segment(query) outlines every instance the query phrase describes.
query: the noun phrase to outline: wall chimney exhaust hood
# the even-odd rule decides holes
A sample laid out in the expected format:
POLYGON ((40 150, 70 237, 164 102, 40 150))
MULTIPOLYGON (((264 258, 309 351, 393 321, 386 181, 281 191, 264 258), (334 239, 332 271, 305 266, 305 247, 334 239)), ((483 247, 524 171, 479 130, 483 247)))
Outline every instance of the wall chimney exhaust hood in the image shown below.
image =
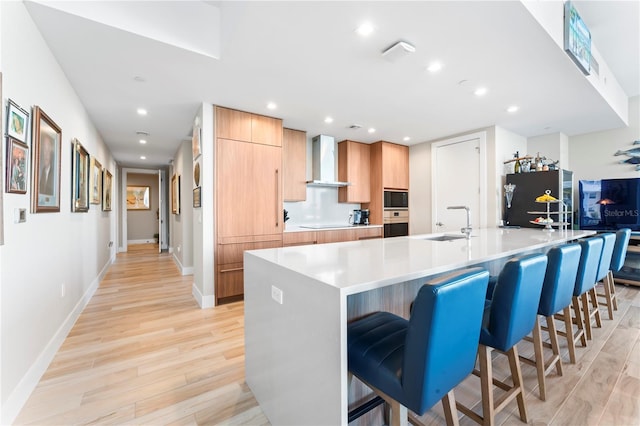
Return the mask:
POLYGON ((336 146, 335 139, 331 136, 323 135, 319 135, 312 138, 312 162, 313 180, 307 182, 308 186, 331 187, 343 187, 351 184, 348 182, 338 182, 336 176, 336 146))

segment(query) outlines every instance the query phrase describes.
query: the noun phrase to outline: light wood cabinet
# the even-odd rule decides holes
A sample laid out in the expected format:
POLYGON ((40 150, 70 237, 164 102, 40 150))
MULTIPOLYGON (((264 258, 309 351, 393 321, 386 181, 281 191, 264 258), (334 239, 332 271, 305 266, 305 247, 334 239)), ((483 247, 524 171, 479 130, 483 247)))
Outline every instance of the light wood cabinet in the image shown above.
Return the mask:
POLYGON ((352 203, 366 203, 370 202, 370 145, 353 141, 343 141, 338 144, 338 181, 350 182, 350 186, 338 188, 338 201, 352 203))
POLYGON ((245 112, 226 108, 216 107, 215 110, 215 124, 216 136, 219 138, 250 142, 251 140, 251 130, 252 132, 251 120, 252 114, 245 112))
POLYGON ((383 227, 367 227, 365 228, 337 229, 333 230, 308 231, 296 232, 285 232, 283 235, 283 246, 293 246, 351 241, 369 239, 382 238, 383 227))
POLYGON ((369 203, 363 203, 362 208, 368 208, 370 212, 369 220, 371 224, 383 224, 383 197, 385 189, 409 190, 409 152, 408 147, 388 142, 381 141, 370 145, 371 171, 370 183, 371 194, 369 203))
POLYGON ((304 231, 302 232, 285 232, 283 235, 283 246, 295 246, 302 245, 317 244, 317 232, 313 231, 304 231))
POLYGON ((217 139, 217 228, 218 242, 227 238, 276 234, 281 234, 283 227, 281 187, 281 149, 277 147, 223 139, 217 139))
POLYGON ((306 161, 307 141, 306 132, 284 128, 283 132, 283 191, 284 201, 302 201, 306 200, 306 161))
POLYGON ((356 240, 356 229, 340 229, 338 230, 326 230, 317 232, 317 238, 318 244, 322 244, 329 243, 351 241, 356 240))
POLYGON ((215 107, 216 133, 216 137, 219 138, 277 146, 282 146, 282 121, 281 119, 220 107, 215 107))
POLYGON ((355 236, 357 240, 371 239, 382 238, 383 234, 383 227, 376 227, 374 228, 359 228, 355 229, 355 236))
POLYGON ((243 275, 244 271, 243 264, 243 254, 245 250, 251 250, 281 247, 282 243, 280 239, 272 241, 266 241, 243 243, 218 244, 216 251, 216 301, 228 301, 241 300, 243 293, 243 275))
POLYGON ((215 292, 216 304, 243 299, 243 251, 248 250, 282 246, 282 233, 284 226, 282 204, 282 129, 281 120, 240 111, 216 107, 214 116, 216 133, 215 146, 216 217, 215 292))
POLYGON ((386 142, 382 142, 382 184, 384 189, 390 189, 409 190, 409 147, 386 142))

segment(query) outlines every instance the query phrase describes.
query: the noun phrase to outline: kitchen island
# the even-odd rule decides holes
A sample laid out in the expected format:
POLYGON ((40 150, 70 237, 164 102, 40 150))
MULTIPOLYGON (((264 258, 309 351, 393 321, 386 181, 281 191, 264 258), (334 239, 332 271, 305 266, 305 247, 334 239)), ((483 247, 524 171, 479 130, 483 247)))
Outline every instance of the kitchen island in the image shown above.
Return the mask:
POLYGON ((390 238, 250 251, 245 252, 245 347, 246 381, 267 417, 275 425, 286 424, 347 425, 349 394, 347 383, 347 321, 377 310, 384 310, 408 317, 410 303, 423 283, 436 275, 475 265, 483 265, 494 275, 509 257, 534 252, 545 252, 552 246, 594 234, 593 231, 559 231, 551 232, 535 229, 505 229, 492 228, 474 230, 471 239, 436 240, 441 234, 390 238))

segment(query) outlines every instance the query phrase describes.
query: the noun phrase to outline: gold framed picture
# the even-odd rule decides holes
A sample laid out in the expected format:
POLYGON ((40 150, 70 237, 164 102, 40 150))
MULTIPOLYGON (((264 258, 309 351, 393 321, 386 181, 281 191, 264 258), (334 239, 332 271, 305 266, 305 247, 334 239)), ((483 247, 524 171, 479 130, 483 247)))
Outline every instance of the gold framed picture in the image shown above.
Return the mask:
POLYGON ((127 210, 150 210, 150 186, 127 186, 127 210))

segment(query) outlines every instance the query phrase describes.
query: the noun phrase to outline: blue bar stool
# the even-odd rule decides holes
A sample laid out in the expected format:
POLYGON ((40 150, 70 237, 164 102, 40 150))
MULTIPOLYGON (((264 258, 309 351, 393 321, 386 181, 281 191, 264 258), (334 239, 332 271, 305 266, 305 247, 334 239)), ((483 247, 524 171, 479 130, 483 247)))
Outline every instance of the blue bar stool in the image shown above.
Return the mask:
POLYGON ((391 425, 407 425, 408 408, 420 416, 442 399, 447 424, 458 424, 453 388, 470 374, 474 366, 484 306, 484 300, 489 274, 483 268, 472 268, 447 275, 428 282, 420 288, 413 305, 410 320, 405 319, 388 312, 377 312, 348 324, 347 329, 349 372, 357 377, 384 399, 391 407, 391 425))
POLYGON ((586 335, 588 340, 592 340, 592 322, 595 320, 596 327, 602 327, 602 322, 601 315, 598 307, 599 305, 597 297, 596 286, 598 282, 602 281, 607 277, 615 244, 616 238, 615 233, 605 233, 593 238, 600 238, 603 242, 602 248, 599 259, 597 261, 598 265, 594 284, 590 287, 586 293, 582 295, 584 305, 589 298, 592 306, 588 309, 583 306, 586 335))
MULTIPOLYGON (((546 400, 546 385, 545 378, 555 366, 558 375, 562 375, 562 363, 559 350, 558 335, 553 316, 560 311, 565 310, 565 314, 570 318, 570 312, 566 313, 570 309, 580 258, 581 248, 578 242, 552 248, 547 252, 548 262, 537 314, 545 317, 547 326, 545 329, 549 335, 550 344, 543 342, 539 319, 537 315, 533 331, 533 339, 527 338, 526 340, 533 341, 534 347, 535 361, 520 355, 520 360, 536 367, 539 386, 539 396, 542 401, 546 400), (553 355, 545 361, 544 352, 544 346, 551 347, 553 355)), ((568 344, 572 347, 573 340, 567 336, 568 344)), ((573 357, 575 357, 575 349, 573 348, 573 357)))
MULTIPOLYGON (((576 280, 573 302, 576 315, 575 321, 579 324, 579 328, 584 328, 586 339, 591 341, 592 335, 591 322, 593 317, 595 317, 597 326, 601 326, 601 320, 599 311, 597 308, 597 300, 595 309, 592 309, 592 305, 589 301, 589 295, 595 296, 594 290, 597 280, 599 265, 605 240, 599 236, 585 239, 580 241, 582 250, 581 259, 576 280)), ((583 341, 583 347, 587 343, 583 341)))
POLYGON ((600 305, 607 306, 609 317, 609 319, 613 319, 613 311, 618 309, 616 295, 614 278, 613 273, 620 271, 624 264, 631 233, 630 228, 624 228, 619 230, 615 234, 616 237, 608 273, 603 280, 604 293, 597 293, 597 297, 604 297, 605 301, 599 303, 600 305))
POLYGON ((505 265, 498 277, 491 301, 487 301, 480 337, 478 352, 479 360, 479 371, 475 369, 474 374, 479 376, 481 380, 482 406, 482 417, 461 403, 456 404, 459 410, 478 423, 488 425, 494 424, 495 414, 507 406, 513 399, 517 399, 521 421, 528 422, 522 377, 516 344, 533 330, 536 319, 547 263, 547 255, 535 254, 509 260, 505 265), (494 348, 508 356, 513 386, 493 378, 491 355, 494 348), (494 402, 493 384, 507 392, 494 402))

